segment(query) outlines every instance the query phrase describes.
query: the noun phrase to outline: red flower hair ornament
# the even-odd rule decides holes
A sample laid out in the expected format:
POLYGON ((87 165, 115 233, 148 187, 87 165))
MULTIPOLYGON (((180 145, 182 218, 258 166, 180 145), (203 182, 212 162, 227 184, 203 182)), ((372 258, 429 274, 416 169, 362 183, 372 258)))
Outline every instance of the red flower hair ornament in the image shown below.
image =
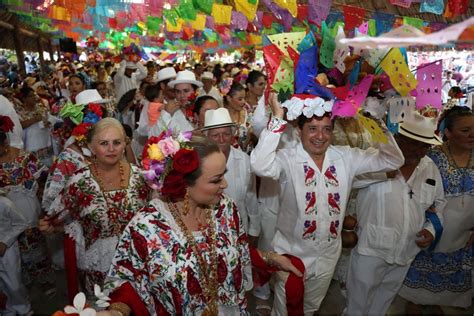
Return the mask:
POLYGON ((152 189, 160 191, 161 195, 174 201, 181 199, 185 196, 187 184, 185 180, 185 175, 194 172, 199 166, 199 157, 196 151, 188 144, 192 136, 192 132, 181 132, 175 138, 172 134, 172 130, 163 131, 158 137, 150 137, 144 147, 142 164, 145 170, 144 176, 148 184, 152 189))
POLYGON ((0 115, 0 131, 6 133, 13 131, 14 125, 14 124, 10 117, 0 115))

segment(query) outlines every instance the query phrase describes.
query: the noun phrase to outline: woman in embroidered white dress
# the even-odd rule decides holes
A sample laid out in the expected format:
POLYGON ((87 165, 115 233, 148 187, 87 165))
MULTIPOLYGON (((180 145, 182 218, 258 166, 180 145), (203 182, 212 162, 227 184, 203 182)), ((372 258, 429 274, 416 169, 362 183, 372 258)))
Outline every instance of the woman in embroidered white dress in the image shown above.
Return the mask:
MULTIPOLYGON (((155 198, 130 222, 120 240, 106 284, 106 289, 111 292, 111 307, 101 315, 146 315, 246 315, 245 291, 252 289, 252 280, 247 280, 243 268, 249 264, 250 258, 246 235, 237 209, 233 201, 222 193, 227 185, 224 175, 226 170, 226 158, 215 143, 204 138, 182 134, 175 140, 169 132, 150 139, 145 148, 143 164, 147 170, 145 177, 154 189, 160 190, 162 200, 155 198)), ((271 259, 275 265, 288 267, 287 258, 277 256, 271 259)))
POLYGON ((105 118, 93 126, 88 135, 87 141, 94 158, 91 164, 75 173, 68 181, 63 191, 53 202, 49 211, 50 216, 58 215, 66 220, 65 231, 76 243, 76 258, 79 271, 79 278, 86 293, 93 293, 94 284, 102 285, 111 262, 118 240, 124 228, 139 209, 143 207, 148 199, 148 189, 138 168, 126 162, 123 157, 126 144, 125 133, 121 124, 113 118, 105 118))

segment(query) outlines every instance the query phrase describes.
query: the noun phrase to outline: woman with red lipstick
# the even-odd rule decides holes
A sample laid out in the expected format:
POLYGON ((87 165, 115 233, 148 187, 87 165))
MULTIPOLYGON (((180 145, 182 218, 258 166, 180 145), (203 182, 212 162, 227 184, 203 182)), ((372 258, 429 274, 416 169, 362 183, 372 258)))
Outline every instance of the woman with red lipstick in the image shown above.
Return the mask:
MULTIPOLYGON (((237 208, 232 199, 222 193, 227 186, 224 175, 226 171, 226 159, 216 143, 205 138, 192 135, 188 132, 173 136, 169 130, 156 137, 151 137, 145 147, 143 161, 146 180, 160 198, 155 198, 135 216, 125 230, 118 245, 107 279, 106 288, 111 298, 109 310, 98 314, 111 316, 148 315, 246 315, 246 293, 252 286, 252 282, 244 271, 244 267, 251 263, 246 234, 237 208)), ((262 255, 276 267, 296 270, 286 257, 266 253, 262 255)))
POLYGON ((87 135, 87 143, 92 155, 92 161, 88 166, 76 172, 68 181, 64 189, 53 202, 49 211, 50 216, 58 215, 64 223, 65 232, 75 240, 80 285, 88 295, 93 293, 94 283, 102 286, 106 273, 109 269, 118 240, 125 227, 138 210, 144 206, 148 199, 148 189, 138 168, 128 163, 124 158, 124 153, 126 145, 126 137, 125 132, 120 122, 112 118, 105 118, 94 125, 87 135))

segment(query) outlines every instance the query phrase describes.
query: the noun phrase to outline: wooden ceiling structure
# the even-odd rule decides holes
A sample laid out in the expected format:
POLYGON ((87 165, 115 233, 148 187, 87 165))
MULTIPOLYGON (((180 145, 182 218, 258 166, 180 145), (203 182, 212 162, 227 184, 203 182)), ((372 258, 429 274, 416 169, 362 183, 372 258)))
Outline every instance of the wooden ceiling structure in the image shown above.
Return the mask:
POLYGON ((17 56, 20 72, 25 73, 26 69, 24 63, 19 61, 24 60, 24 51, 39 52, 40 65, 43 69, 45 65, 42 52, 48 51, 52 57, 53 51, 53 46, 52 44, 51 35, 43 32, 28 24, 21 22, 15 14, 7 11, 0 11, 0 48, 15 50, 17 56))

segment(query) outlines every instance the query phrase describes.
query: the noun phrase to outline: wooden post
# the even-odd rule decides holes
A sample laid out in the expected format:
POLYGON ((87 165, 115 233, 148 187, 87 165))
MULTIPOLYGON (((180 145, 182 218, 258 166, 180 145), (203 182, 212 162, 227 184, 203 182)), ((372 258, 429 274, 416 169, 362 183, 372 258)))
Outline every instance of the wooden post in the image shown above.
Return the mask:
POLYGON ((48 51, 50 55, 51 62, 53 63, 55 62, 53 54, 53 47, 51 39, 49 39, 48 42, 48 51))
POLYGON ((46 65, 44 59, 43 52, 42 37, 40 36, 38 36, 36 40, 37 42, 37 49, 39 53, 40 68, 43 73, 47 72, 46 71, 46 65))
POLYGON ((23 51, 22 42, 20 39, 20 28, 18 22, 18 20, 15 15, 12 19, 13 28, 14 27, 12 31, 13 33, 13 37, 16 54, 18 60, 18 64, 19 70, 21 75, 24 76, 26 75, 26 70, 24 56, 23 51))

